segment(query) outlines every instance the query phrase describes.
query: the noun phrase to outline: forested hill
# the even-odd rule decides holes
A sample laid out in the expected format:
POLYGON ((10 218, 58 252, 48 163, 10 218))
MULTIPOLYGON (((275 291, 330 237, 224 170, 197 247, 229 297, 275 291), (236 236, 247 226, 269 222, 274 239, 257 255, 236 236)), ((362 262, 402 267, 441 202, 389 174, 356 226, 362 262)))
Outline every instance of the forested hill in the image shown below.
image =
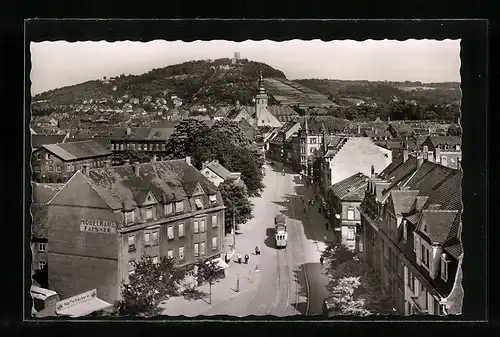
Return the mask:
POLYGON ((228 58, 223 59, 191 61, 158 69, 154 69, 142 75, 121 75, 117 77, 98 79, 75 85, 56 89, 34 96, 33 101, 38 102, 43 101, 44 105, 54 106, 79 104, 91 100, 106 105, 113 106, 118 98, 125 96, 142 100, 146 96, 152 99, 176 96, 186 105, 199 104, 217 104, 224 103, 233 104, 237 99, 243 104, 250 103, 255 94, 259 71, 262 71, 264 77, 273 77, 286 78, 283 72, 273 68, 266 64, 245 59, 238 60, 236 64, 232 64, 232 60, 228 58))
POLYGON ((328 96, 332 100, 338 102, 344 98, 364 100, 368 100, 378 103, 386 103, 395 98, 408 101, 414 100, 420 103, 427 104, 457 104, 461 99, 460 83, 455 82, 435 83, 427 83, 404 81, 406 82, 372 81, 354 81, 340 80, 318 79, 303 79, 295 81, 328 96))

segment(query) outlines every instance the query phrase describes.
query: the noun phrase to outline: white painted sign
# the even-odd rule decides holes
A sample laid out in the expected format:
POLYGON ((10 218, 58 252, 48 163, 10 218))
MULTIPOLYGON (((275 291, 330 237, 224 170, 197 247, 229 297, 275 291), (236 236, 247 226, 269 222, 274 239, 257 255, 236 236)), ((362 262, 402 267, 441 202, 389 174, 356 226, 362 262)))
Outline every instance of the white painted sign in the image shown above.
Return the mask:
POLYGON ((59 312, 69 308, 80 303, 82 303, 97 297, 97 294, 96 289, 94 289, 81 294, 80 294, 58 302, 56 304, 56 312, 59 312))
POLYGON ((80 228, 80 230, 85 232, 102 233, 116 233, 116 223, 112 221, 99 220, 81 219, 80 228))

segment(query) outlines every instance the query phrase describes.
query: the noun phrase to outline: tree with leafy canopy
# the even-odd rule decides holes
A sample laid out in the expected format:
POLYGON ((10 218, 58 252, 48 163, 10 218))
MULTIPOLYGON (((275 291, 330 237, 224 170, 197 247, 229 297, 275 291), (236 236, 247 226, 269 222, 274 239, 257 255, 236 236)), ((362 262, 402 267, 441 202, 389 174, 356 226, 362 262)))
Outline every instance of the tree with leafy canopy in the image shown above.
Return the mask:
POLYGON ((259 163, 250 147, 239 148, 233 145, 234 146, 229 146, 226 152, 221 154, 221 164, 232 172, 241 172, 241 178, 247 187, 249 196, 252 197, 259 197, 264 189, 262 165, 260 168, 259 163))
POLYGON ((150 162, 153 157, 153 154, 151 153, 134 150, 126 149, 126 150, 119 152, 118 152, 114 154, 115 158, 123 164, 125 160, 129 160, 131 164, 132 163, 138 162, 141 163, 145 163, 150 162))
POLYGON ((332 305, 332 309, 330 315, 366 316, 371 314, 371 312, 365 309, 365 301, 362 299, 355 299, 354 293, 360 285, 359 277, 347 277, 338 281, 336 285, 331 288, 330 293, 330 302, 332 305))
POLYGON ((462 130, 460 126, 456 124, 451 124, 448 129, 448 135, 453 136, 462 136, 462 130))
POLYGON ((333 243, 328 245, 322 253, 326 263, 326 267, 325 274, 329 277, 329 282, 327 286, 333 306, 333 313, 339 315, 354 315, 389 314, 393 314, 394 302, 390 295, 386 292, 377 276, 371 272, 368 266, 359 260, 356 252, 351 250, 343 245, 333 243))
POLYGON ((220 267, 217 261, 213 260, 202 259, 197 262, 196 266, 197 266, 196 278, 199 284, 204 283, 209 283, 209 304, 211 304, 212 286, 217 280, 224 278, 224 268, 220 267))
POLYGON ((211 131, 215 138, 220 140, 222 139, 233 144, 237 146, 246 146, 250 144, 249 140, 243 131, 239 126, 237 122, 230 120, 226 119, 222 119, 215 122, 211 127, 211 131))
POLYGON ((179 282, 185 278, 185 272, 182 268, 175 266, 175 260, 167 257, 162 257, 156 264, 151 256, 144 256, 138 261, 133 262, 134 269, 134 273, 130 274, 128 283, 122 282, 122 287, 121 291, 122 299, 114 304, 119 314, 126 314, 152 316, 159 313, 159 303, 171 296, 177 296, 179 292, 179 282))
POLYGON ((200 170, 203 163, 208 161, 217 160, 225 167, 232 172, 241 172, 242 179, 246 185, 250 196, 259 196, 264 188, 262 168, 264 164, 264 159, 262 153, 256 148, 250 145, 249 141, 237 123, 225 120, 216 122, 211 128, 206 123, 193 118, 189 118, 180 122, 176 127, 174 132, 167 142, 166 150, 170 153, 170 159, 192 156, 192 164, 200 170))
POLYGON ((184 158, 187 156, 192 156, 197 146, 201 145, 209 133, 209 127, 205 122, 192 118, 182 119, 176 126, 173 133, 166 143, 166 150, 169 154, 169 159, 177 159, 184 158))
POLYGON ((234 181, 224 181, 219 187, 224 204, 227 208, 225 214, 225 226, 226 232, 229 232, 233 225, 233 216, 236 225, 245 223, 253 218, 253 206, 248 197, 247 191, 244 186, 236 184, 234 181))

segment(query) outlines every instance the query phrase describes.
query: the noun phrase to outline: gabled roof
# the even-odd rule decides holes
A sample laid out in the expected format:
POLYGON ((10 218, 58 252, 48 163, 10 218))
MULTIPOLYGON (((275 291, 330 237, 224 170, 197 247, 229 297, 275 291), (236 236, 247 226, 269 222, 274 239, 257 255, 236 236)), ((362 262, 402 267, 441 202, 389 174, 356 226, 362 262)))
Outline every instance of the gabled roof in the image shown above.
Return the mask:
POLYGON ((235 108, 232 106, 220 106, 216 111, 214 115, 214 117, 226 117, 230 111, 231 111, 235 108))
POLYGON ((32 199, 33 203, 39 203, 46 204, 65 184, 58 184, 38 183, 32 182, 32 199))
MULTIPOLYGON (((109 206, 113 209, 121 209, 126 205, 137 206, 136 198, 138 194, 133 191, 149 189, 157 199, 165 202, 178 201, 188 196, 193 192, 198 182, 206 193, 215 193, 218 189, 194 167, 190 165, 184 160, 175 160, 147 163, 138 164, 138 175, 135 174, 133 165, 118 166, 90 169, 89 176, 85 178, 89 183, 109 206)), ((70 187, 67 183, 66 188, 70 187)))
POLYGON ((47 203, 65 184, 48 184, 32 183, 32 202, 30 208, 32 216, 32 224, 31 228, 32 238, 43 239, 47 239, 48 235, 48 229, 47 225, 48 217, 48 210, 47 203))
POLYGON ((366 188, 368 183, 368 177, 361 173, 357 173, 329 187, 333 193, 333 194, 341 200, 351 200, 362 201, 364 197, 366 188))
POLYGON ((419 191, 411 190, 391 190, 390 192, 392 200, 394 207, 395 215, 399 216, 405 214, 409 213, 413 206, 417 195, 418 195, 419 191))
POLYGON ((289 116, 298 117, 299 115, 294 109, 289 106, 273 105, 268 105, 267 107, 268 111, 276 117, 283 116, 289 116))
POLYGON ((434 147, 436 147, 440 145, 447 144, 453 147, 457 145, 461 145, 462 141, 462 137, 458 136, 436 136, 432 135, 427 137, 427 139, 431 142, 434 147))
POLYGON ((422 217, 418 226, 419 230, 421 231, 421 235, 427 236, 431 243, 435 243, 443 245, 447 241, 456 237, 456 235, 449 236, 454 223, 460 221, 459 211, 435 210, 422 210, 422 217), (426 226, 426 231, 422 234, 422 229, 426 226))
POLYGON ((66 143, 44 145, 43 148, 44 148, 51 153, 65 161, 97 157, 110 155, 113 153, 104 147, 99 143, 92 140, 86 141, 81 141, 66 143))
POLYGON ((146 138, 146 139, 151 140, 155 139, 162 140, 168 140, 175 130, 175 127, 168 127, 170 128, 162 127, 154 127, 150 129, 149 133, 146 138))
POLYGON ((390 125, 398 135, 398 136, 402 136, 409 135, 413 134, 413 128, 409 125, 405 123, 390 123, 390 125))
POLYGON ((199 186, 197 181, 187 181, 182 184, 187 196, 190 197, 194 195, 197 190, 198 186, 199 186))
POLYGON ((206 165, 206 167, 223 179, 226 180, 230 178, 232 174, 230 174, 232 173, 228 170, 217 161, 215 160, 206 165))
POLYGON ((149 189, 147 188, 131 188, 131 190, 132 192, 137 205, 141 205, 144 204, 149 193, 149 189))
POLYGON ((396 185, 401 179, 409 177, 410 174, 416 170, 417 166, 417 158, 413 156, 409 156, 407 161, 403 163, 403 157, 398 158, 381 172, 380 176, 384 179, 391 182, 392 186, 391 187, 396 185))
POLYGON ((54 144, 61 143, 63 142, 66 136, 67 135, 48 135, 32 134, 31 137, 31 144, 34 149, 42 147, 44 145, 54 144))
POLYGON ((102 146, 106 148, 107 148, 110 142, 110 138, 109 137, 101 136, 96 136, 90 137, 92 136, 78 135, 74 135, 76 136, 71 136, 66 138, 64 142, 65 143, 69 143, 83 141, 87 141, 92 140, 98 143, 102 146))

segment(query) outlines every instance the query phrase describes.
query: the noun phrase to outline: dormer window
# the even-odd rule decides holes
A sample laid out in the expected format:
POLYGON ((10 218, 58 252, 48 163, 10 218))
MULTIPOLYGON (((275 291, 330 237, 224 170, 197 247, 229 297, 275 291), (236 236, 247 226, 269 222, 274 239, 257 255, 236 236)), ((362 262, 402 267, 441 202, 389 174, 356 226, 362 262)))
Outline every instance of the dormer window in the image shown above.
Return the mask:
POLYGON ((146 219, 149 220, 153 219, 153 207, 148 207, 146 210, 146 219))
POLYGON ((129 212, 125 212, 125 221, 128 225, 128 223, 133 223, 135 221, 134 212, 135 211, 127 211, 129 212))
POLYGON ((449 262, 445 254, 444 253, 441 257, 441 277, 446 283, 448 279, 448 266, 449 262))
POLYGON ((178 201, 175 206, 177 214, 179 212, 183 212, 184 210, 184 205, 183 201, 178 201))
POLYGON ((216 203, 217 201, 216 195, 214 194, 215 195, 210 195, 210 199, 211 203, 216 203))
POLYGON ((173 204, 171 203, 169 203, 164 205, 164 209, 165 215, 169 215, 169 214, 173 213, 173 204))
POLYGON ((403 241, 406 242, 407 240, 407 220, 403 220, 403 241))
POLYGON ((196 198, 195 200, 194 198, 195 205, 198 211, 199 210, 203 209, 203 204, 200 198, 196 198))

